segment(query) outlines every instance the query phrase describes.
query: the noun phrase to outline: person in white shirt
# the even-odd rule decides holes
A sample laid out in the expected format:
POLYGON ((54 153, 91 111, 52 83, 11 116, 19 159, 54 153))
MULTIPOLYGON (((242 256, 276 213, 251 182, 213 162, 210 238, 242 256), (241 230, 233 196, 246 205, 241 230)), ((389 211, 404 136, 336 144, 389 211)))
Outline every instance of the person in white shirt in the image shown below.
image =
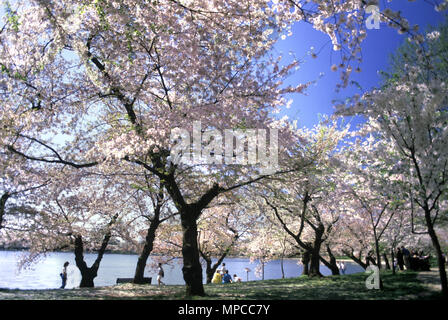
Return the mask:
POLYGON ((233 282, 242 282, 242 279, 235 274, 233 276, 233 282))
POLYGON ((345 275, 345 272, 346 268, 345 263, 341 261, 340 265, 340 269, 343 275, 345 275))
POLYGON ((221 275, 224 275, 225 274, 227 270, 225 266, 225 263, 222 263, 222 266, 220 270, 221 275))

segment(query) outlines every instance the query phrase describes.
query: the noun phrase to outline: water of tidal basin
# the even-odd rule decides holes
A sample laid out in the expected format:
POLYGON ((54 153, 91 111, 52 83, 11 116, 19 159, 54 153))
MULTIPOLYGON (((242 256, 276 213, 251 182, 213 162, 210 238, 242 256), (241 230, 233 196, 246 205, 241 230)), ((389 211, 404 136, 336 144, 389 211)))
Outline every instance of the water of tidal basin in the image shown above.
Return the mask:
MULTIPOLYGON (((63 252, 51 253, 37 263, 33 265, 32 269, 18 272, 17 263, 23 253, 15 251, 0 251, 0 288, 35 289, 45 289, 58 288, 61 284, 60 274, 64 262, 69 261, 67 289, 78 287, 81 278, 80 273, 75 264, 73 253, 63 252)), ((108 286, 116 284, 116 278, 133 278, 138 255, 116 254, 104 254, 97 276, 94 281, 95 286, 108 286)), ((259 261, 251 263, 249 259, 241 258, 229 258, 224 261, 231 275, 236 274, 246 282, 246 267, 252 270, 249 273, 249 280, 262 280, 254 273, 259 261)), ((165 276, 163 280, 166 284, 184 284, 182 273, 182 259, 175 259, 168 265, 164 265, 165 276)), ((264 273, 264 279, 281 279, 281 263, 278 259, 265 264, 264 273)), ((300 276, 303 267, 297 263, 298 259, 284 259, 284 266, 285 278, 300 276)), ((346 273, 364 272, 362 268, 355 264, 346 262, 346 273)), ((145 276, 154 278, 152 284, 156 283, 157 272, 148 268, 145 271, 145 276)), ((94 262, 96 254, 84 254, 85 259, 89 267, 94 262)), ((325 275, 331 275, 330 270, 324 266, 321 266, 321 272, 325 275)), ((205 267, 203 267, 204 275, 205 282, 205 267)))

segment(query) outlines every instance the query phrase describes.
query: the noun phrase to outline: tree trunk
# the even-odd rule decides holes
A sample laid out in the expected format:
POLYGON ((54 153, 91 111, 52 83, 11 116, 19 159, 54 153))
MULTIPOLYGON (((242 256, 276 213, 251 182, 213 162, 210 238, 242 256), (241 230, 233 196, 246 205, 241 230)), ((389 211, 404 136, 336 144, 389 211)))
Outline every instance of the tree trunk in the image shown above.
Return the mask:
POLYGON ((433 227, 432 219, 431 218, 430 212, 426 207, 425 212, 425 217, 426 223, 430 237, 432 241, 433 246, 436 252, 437 259, 442 289, 442 293, 445 299, 448 298, 448 285, 447 276, 445 268, 445 263, 443 257, 442 252, 438 238, 436 233, 433 227))
POLYGON ((82 287, 89 288, 93 288, 94 286, 94 278, 96 278, 97 274, 97 270, 93 270, 92 268, 87 268, 85 271, 84 269, 82 273, 81 271, 82 278, 80 284, 80 288, 84 288, 82 287))
POLYGON ((80 287, 94 287, 94 279, 97 275, 98 270, 103 256, 106 249, 111 236, 111 232, 109 228, 114 224, 119 214, 115 214, 111 220, 108 225, 108 229, 103 239, 102 244, 98 252, 97 257, 93 265, 89 268, 84 260, 83 253, 83 243, 81 235, 77 235, 75 239, 75 262, 81 273, 82 278, 80 283, 80 287))
POLYGON ((212 267, 212 263, 211 259, 206 259, 206 283, 209 284, 210 284, 213 278, 215 272, 217 268, 218 267, 214 268, 212 267))
POLYGON ((183 266, 182 270, 184 280, 186 284, 186 294, 189 296, 195 295, 204 296, 205 294, 203 285, 202 270, 199 257, 200 253, 197 238, 198 234, 197 229, 197 220, 200 216, 203 209, 218 195, 221 190, 219 184, 215 183, 207 192, 203 194, 197 202, 188 204, 185 200, 178 186, 173 173, 168 174, 170 175, 165 175, 161 181, 170 195, 174 203, 180 214, 183 234, 182 239, 182 244, 183 266))
POLYGON ((209 284, 211 283, 214 275, 218 267, 224 258, 218 260, 218 262, 213 265, 212 266, 212 261, 211 256, 208 255, 204 253, 200 250, 199 252, 206 263, 206 283, 209 284))
POLYGON ((311 254, 310 264, 309 273, 309 277, 313 277, 316 276, 321 277, 322 275, 320 272, 320 255, 316 248, 314 248, 311 254))
POLYGON ((327 252, 329 256, 330 260, 329 262, 325 259, 322 256, 321 259, 322 263, 328 268, 331 270, 333 276, 334 275, 340 275, 339 269, 336 262, 336 259, 332 253, 332 252, 328 244, 326 246, 327 252))
POLYGON ((282 243, 282 250, 280 262, 281 262, 281 267, 282 279, 286 278, 285 277, 284 264, 284 259, 286 248, 286 240, 287 235, 285 235, 283 240, 282 243))
POLYGON ((149 256, 152 251, 157 229, 161 223, 160 218, 161 211, 163 204, 164 193, 163 192, 163 186, 164 185, 160 184, 158 192, 156 199, 156 204, 154 204, 154 214, 151 220, 150 218, 150 223, 145 239, 145 243, 142 251, 138 259, 134 276, 133 283, 138 284, 144 284, 144 271, 146 266, 147 260, 149 256))
MULTIPOLYGON (((385 266, 386 270, 390 270, 391 268, 390 263, 389 265, 389 261, 387 257, 387 255, 384 251, 383 256, 383 258, 385 262, 385 266)), ((393 264, 393 261, 392 262, 393 264)))
POLYGON ((302 260, 303 268, 302 275, 309 275, 309 268, 310 256, 310 252, 307 250, 305 250, 302 255, 302 260))
POLYGON ((265 275, 264 270, 265 263, 264 260, 264 256, 261 261, 262 271, 262 280, 264 280, 264 273, 265 275))
POLYGON ((324 230, 322 225, 320 225, 315 231, 315 238, 312 249, 311 254, 310 264, 309 275, 311 277, 317 276, 322 278, 322 274, 320 272, 320 251, 322 242, 322 238, 324 230))
POLYGON ((377 238, 375 233, 375 246, 376 260, 376 264, 379 269, 382 269, 381 256, 379 246, 379 242, 377 238))
POLYGON ((2 227, 3 219, 5 212, 6 203, 10 195, 8 192, 5 192, 0 199, 0 230, 2 227))
POLYGON ((282 279, 285 279, 284 264, 284 259, 283 254, 282 254, 280 262, 281 262, 281 269, 282 279))
MULTIPOLYGON (((392 274, 395 275, 396 273, 394 262, 395 260, 395 250, 393 246, 391 249, 392 266, 392 274)), ((398 266, 398 261, 397 263, 397 268, 398 266)))
POLYGON ((83 253, 83 245, 82 238, 79 234, 75 239, 75 261, 77 266, 81 273, 81 281, 79 286, 82 288, 85 287, 94 287, 94 279, 97 275, 97 271, 99 264, 95 264, 89 268, 84 260, 83 253))
POLYGON ((199 258, 199 250, 197 240, 197 235, 198 237, 196 219, 194 213, 190 210, 181 211, 181 222, 183 233, 182 251, 183 259, 183 266, 182 270, 184 279, 186 284, 186 293, 189 297, 193 295, 204 296, 205 294, 203 286, 203 282, 202 269, 199 258))
POLYGON ((158 218, 154 218, 151 222, 149 227, 147 231, 147 234, 145 238, 145 244, 141 253, 138 260, 133 281, 133 283, 138 284, 144 284, 144 272, 148 258, 153 249, 153 244, 155 239, 156 231, 158 227, 160 222, 159 222, 158 218))

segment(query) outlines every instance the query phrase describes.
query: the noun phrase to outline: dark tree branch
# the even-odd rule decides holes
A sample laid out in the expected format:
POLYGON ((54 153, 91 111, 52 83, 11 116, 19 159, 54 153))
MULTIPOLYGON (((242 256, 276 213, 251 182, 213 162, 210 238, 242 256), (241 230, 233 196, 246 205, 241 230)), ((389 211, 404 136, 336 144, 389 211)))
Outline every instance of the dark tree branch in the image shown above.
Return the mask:
POLYGON ((98 165, 98 162, 95 162, 80 164, 75 163, 70 161, 64 160, 57 155, 58 159, 56 160, 51 160, 43 158, 39 158, 31 156, 29 156, 17 150, 12 146, 8 144, 7 149, 11 152, 21 156, 26 159, 30 160, 43 162, 50 163, 57 163, 71 166, 78 169, 92 167, 98 165))

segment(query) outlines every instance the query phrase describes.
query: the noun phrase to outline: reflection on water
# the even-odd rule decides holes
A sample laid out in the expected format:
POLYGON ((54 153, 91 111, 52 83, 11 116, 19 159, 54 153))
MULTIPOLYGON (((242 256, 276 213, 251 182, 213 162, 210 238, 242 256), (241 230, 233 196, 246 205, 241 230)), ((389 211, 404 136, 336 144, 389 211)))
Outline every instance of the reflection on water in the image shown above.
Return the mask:
MULTIPOLYGON (((67 269, 68 276, 66 288, 78 287, 81 277, 80 273, 75 264, 74 254, 66 252, 51 253, 34 265, 31 270, 22 270, 19 274, 17 263, 23 253, 10 251, 0 251, 0 288, 39 289, 59 288, 61 284, 60 274, 65 261, 71 263, 67 269)), ((105 254, 98 271, 98 275, 94 281, 96 286, 106 286, 116 284, 116 278, 133 278, 138 255, 112 254, 105 254)), ((227 258, 225 262, 230 275, 236 274, 245 281, 248 275, 249 280, 261 280, 254 272, 259 262, 250 263, 249 259, 239 258, 227 258), (245 268, 252 269, 247 276, 245 268)), ((184 284, 181 270, 182 266, 182 259, 174 259, 170 265, 164 265, 165 277, 163 281, 167 284, 184 284)), ((264 273, 264 279, 276 279, 281 278, 281 263, 278 259, 265 264, 264 273)), ((300 275, 303 267, 297 263, 297 259, 285 259, 283 267, 286 277, 296 277, 300 275)), ((346 263, 346 273, 364 272, 361 267, 352 263, 346 263)), ((96 258, 96 254, 87 254, 83 255, 88 266, 92 265, 96 258)), ((156 283, 156 271, 146 268, 144 277, 153 277, 153 283, 156 283)), ((320 266, 322 274, 327 275, 331 274, 330 270, 324 266, 320 266)), ((204 279, 205 283, 205 267, 203 267, 204 279)))

